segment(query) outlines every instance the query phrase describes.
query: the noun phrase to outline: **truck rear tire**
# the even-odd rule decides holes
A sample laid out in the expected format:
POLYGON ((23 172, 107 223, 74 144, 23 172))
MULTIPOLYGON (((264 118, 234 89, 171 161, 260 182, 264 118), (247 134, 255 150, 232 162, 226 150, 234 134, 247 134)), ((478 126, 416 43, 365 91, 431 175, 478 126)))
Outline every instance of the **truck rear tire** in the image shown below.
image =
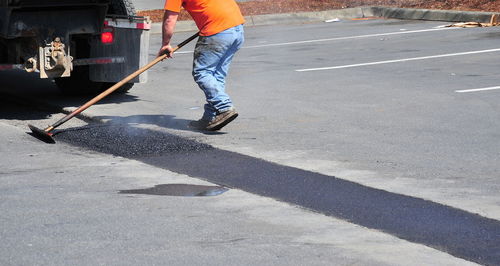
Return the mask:
POLYGON ((110 10, 109 8, 108 14, 113 15, 118 15, 135 16, 136 14, 135 8, 131 1, 129 0, 112 0, 110 6, 110 10))

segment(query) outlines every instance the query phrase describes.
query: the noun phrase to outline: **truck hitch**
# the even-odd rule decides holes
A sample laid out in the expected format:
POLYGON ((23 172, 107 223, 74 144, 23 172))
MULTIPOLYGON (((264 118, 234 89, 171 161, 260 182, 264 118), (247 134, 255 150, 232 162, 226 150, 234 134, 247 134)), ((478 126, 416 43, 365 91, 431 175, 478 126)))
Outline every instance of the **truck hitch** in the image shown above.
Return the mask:
POLYGON ((64 43, 62 43, 61 38, 57 37, 52 42, 48 44, 44 47, 39 47, 39 63, 38 68, 40 72, 40 78, 46 78, 69 77, 71 73, 73 66, 72 62, 73 58, 69 54, 69 47, 68 50, 68 54, 66 54, 65 49, 64 43))
POLYGON ((24 66, 24 70, 29 73, 36 72, 38 70, 37 61, 35 58, 31 57, 25 62, 24 66))

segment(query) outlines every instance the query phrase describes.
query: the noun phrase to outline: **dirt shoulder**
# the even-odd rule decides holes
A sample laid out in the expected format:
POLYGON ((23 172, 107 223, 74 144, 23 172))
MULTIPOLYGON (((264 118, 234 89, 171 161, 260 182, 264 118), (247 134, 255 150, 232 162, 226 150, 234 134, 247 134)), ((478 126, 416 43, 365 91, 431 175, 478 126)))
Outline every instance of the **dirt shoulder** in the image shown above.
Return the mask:
MULTIPOLYGON (((357 7, 362 6, 384 6, 389 7, 412 8, 451 10, 473 11, 500 12, 500 1, 494 0, 254 0, 256 1, 240 2, 238 4, 244 16, 283 13, 308 12, 357 7)), ((150 16, 153 22, 161 22, 163 14, 163 10, 155 10, 139 11, 137 15, 146 16, 150 16)), ((192 18, 183 9, 178 20, 189 20, 192 18)))

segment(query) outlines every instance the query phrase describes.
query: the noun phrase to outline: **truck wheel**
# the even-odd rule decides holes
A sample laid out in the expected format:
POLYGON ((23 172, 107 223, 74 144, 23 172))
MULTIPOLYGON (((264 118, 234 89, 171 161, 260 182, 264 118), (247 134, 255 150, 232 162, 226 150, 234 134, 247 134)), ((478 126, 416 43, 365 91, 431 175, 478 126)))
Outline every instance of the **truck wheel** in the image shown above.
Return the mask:
POLYGON ((136 14, 135 8, 131 0, 112 0, 108 11, 108 14, 113 15, 120 15, 135 16, 136 14))
POLYGON ((70 95, 78 95, 97 94, 101 92, 106 89, 103 82, 96 82, 89 80, 89 70, 88 66, 81 66, 77 67, 74 67, 70 77, 60 78, 55 78, 54 80, 57 86, 63 94, 70 95))

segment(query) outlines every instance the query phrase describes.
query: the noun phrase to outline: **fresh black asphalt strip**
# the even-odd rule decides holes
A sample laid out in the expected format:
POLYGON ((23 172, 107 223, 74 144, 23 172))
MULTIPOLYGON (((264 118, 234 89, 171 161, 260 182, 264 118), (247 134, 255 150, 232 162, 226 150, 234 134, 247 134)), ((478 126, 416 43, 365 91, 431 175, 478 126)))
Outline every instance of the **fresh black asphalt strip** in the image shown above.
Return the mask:
POLYGON ((296 205, 369 228, 379 230, 409 241, 426 245, 464 259, 486 265, 500 265, 500 222, 458 209, 426 200, 372 188, 334 177, 276 164, 252 157, 220 149, 185 138, 161 132, 124 125, 105 125, 90 128, 86 127, 64 131, 57 135, 57 139, 75 145, 101 152, 138 160, 151 165, 212 182, 225 187, 235 188, 296 205))

